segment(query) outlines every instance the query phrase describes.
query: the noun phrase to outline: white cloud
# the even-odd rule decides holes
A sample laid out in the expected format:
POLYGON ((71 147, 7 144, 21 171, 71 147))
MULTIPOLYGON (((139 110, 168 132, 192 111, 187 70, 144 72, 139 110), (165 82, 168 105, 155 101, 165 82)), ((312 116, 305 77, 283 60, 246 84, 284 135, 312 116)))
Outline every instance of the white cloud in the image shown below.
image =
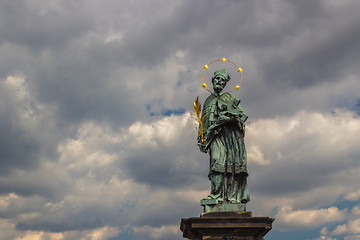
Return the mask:
MULTIPOLYGON (((22 238, 47 239, 65 239, 68 234, 76 234, 71 229, 87 225, 94 226, 112 224, 116 223, 120 226, 136 224, 140 224, 144 221, 149 221, 161 211, 161 216, 152 226, 136 228, 141 236, 144 229, 152 228, 158 229, 151 235, 157 239, 164 235, 174 235, 173 227, 162 228, 160 224, 169 220, 176 222, 185 211, 181 208, 187 209, 189 215, 193 209, 200 214, 199 199, 207 194, 199 181, 193 181, 194 189, 178 187, 172 189, 164 188, 151 188, 151 183, 137 183, 127 172, 124 161, 132 154, 162 151, 164 146, 171 148, 176 152, 178 148, 188 148, 179 143, 185 138, 196 134, 190 114, 179 116, 166 117, 151 123, 135 123, 126 129, 114 130, 107 126, 90 122, 82 124, 73 138, 65 140, 58 145, 59 157, 58 161, 43 163, 41 167, 33 171, 16 170, 10 177, 1 177, 3 184, 18 183, 22 188, 39 189, 36 195, 26 197, 13 193, 0 197, 1 214, 13 219, 25 228, 45 230, 31 230, 22 233, 22 238), (53 234, 49 232, 60 228, 65 235, 53 234), (49 192, 60 193, 49 199, 49 192), (89 219, 88 214, 96 217, 89 219), (149 146, 152 141, 155 145, 149 146), (183 207, 174 208, 174 205, 183 207), (174 214, 179 217, 173 218, 174 214)), ((187 163, 191 158, 170 155, 169 162, 181 173, 182 169, 192 168, 199 165, 195 162, 187 163)), ((77 236, 86 236, 90 239, 104 239, 101 229, 97 231, 88 229, 89 233, 79 231, 77 236)), ((204 173, 203 182, 208 183, 204 173)), ((186 144, 196 146, 195 142, 186 144)))
POLYGON ((348 235, 350 236, 346 236, 345 235, 344 240, 360 240, 360 235, 348 235))
POLYGON ((79 127, 76 138, 74 139, 69 139, 59 144, 58 150, 60 155, 59 160, 61 164, 66 168, 66 172, 80 174, 86 172, 89 176, 96 177, 94 174, 105 173, 100 171, 101 170, 105 171, 116 162, 123 153, 122 149, 118 149, 123 137, 118 133, 114 132, 107 126, 100 126, 93 123, 85 123, 79 127))
POLYGON ((164 225, 160 227, 153 227, 147 226, 135 227, 137 226, 132 227, 135 236, 134 237, 135 240, 139 240, 144 239, 149 237, 152 239, 167 239, 181 235, 180 230, 178 225, 164 225))
POLYGON ((14 240, 63 240, 63 233, 53 233, 49 232, 33 231, 27 231, 23 233, 22 232, 21 236, 14 238, 14 240))
MULTIPOLYGON (((264 153, 261 151, 259 146, 257 145, 251 145, 247 147, 247 157, 253 161, 251 162, 260 166, 266 166, 270 164, 270 161, 264 158, 264 153)), ((281 155, 280 152, 278 155, 280 159, 281 155)))
MULTIPOLYGON (((177 144, 178 139, 183 139, 184 135, 191 140, 195 135, 190 115, 186 114, 182 116, 165 117, 152 123, 146 123, 136 122, 127 129, 123 129, 117 132, 109 128, 87 123, 79 129, 76 139, 63 142, 61 162, 69 166, 75 166, 79 163, 79 169, 86 169, 95 166, 101 166, 92 156, 94 152, 103 151, 108 154, 110 149, 116 149, 116 146, 122 146, 121 157, 116 160, 120 166, 130 153, 142 151, 162 151, 160 146, 173 147, 173 144, 177 144), (73 155, 74 151, 82 155, 73 155), (131 148, 131 152, 124 151, 131 148), (64 156, 68 156, 66 162, 64 156), (86 158, 90 157, 89 162, 86 158)), ((292 117, 279 119, 260 120, 249 124, 247 136, 251 142, 259 142, 263 150, 255 149, 260 156, 266 156, 262 151, 271 149, 265 142, 261 144, 263 139, 277 138, 274 140, 269 140, 270 144, 284 144, 286 139, 291 142, 293 137, 298 138, 301 133, 306 140, 306 136, 310 136, 314 139, 321 137, 323 144, 336 144, 331 139, 321 136, 326 128, 337 122, 339 128, 348 131, 347 137, 351 133, 355 136, 357 132, 352 132, 348 126, 349 122, 354 121, 353 125, 356 126, 358 120, 349 112, 325 115, 323 114, 302 112, 292 117), (279 126, 289 126, 283 129, 279 126), (309 118, 312 125, 308 122, 309 118)), ((335 207, 324 209, 296 210, 292 208, 282 208, 276 216, 276 227, 280 229, 285 230, 308 227, 317 227, 332 222, 344 221, 346 214, 346 210, 340 210, 335 207)), ((334 200, 341 195, 341 191, 334 189, 332 185, 325 184, 321 190, 309 186, 306 194, 300 191, 299 198, 285 193, 281 196, 270 197, 267 206, 257 200, 255 206, 255 211, 259 211, 258 205, 266 206, 268 210, 276 205, 301 206, 305 198, 307 206, 324 204, 324 199, 328 198, 330 194, 334 200)), ((152 203, 153 209, 161 209, 161 205, 155 204, 160 195, 164 202, 169 197, 161 190, 151 193, 144 187, 141 194, 133 192, 129 189, 139 189, 140 185, 126 179, 127 184, 119 188, 121 192, 127 191, 128 200, 134 199, 136 194, 140 200, 142 195, 147 195, 147 201, 152 203)), ((289 158, 289 154, 293 156, 289 141, 287 146, 279 148, 277 153, 269 152, 269 160, 273 167, 281 167, 289 158)), ((208 190, 206 184, 200 190, 187 195, 188 190, 179 189, 170 193, 178 197, 184 196, 195 205, 200 198, 205 195, 208 190)), ((91 178, 92 174, 86 174, 89 180, 79 179, 76 189, 86 189, 81 186, 92 185, 92 189, 103 189, 104 185, 100 184, 101 188, 96 187, 98 183, 91 178)), ((322 157, 325 153, 314 145, 314 149, 307 149, 322 157)), ((126 181, 119 179, 116 170, 110 181, 120 183, 126 181)), ((137 206, 150 206, 138 200, 137 206)), ((142 210, 144 215, 152 214, 152 211, 142 210)), ((107 159, 106 155, 97 155, 100 159, 107 159)), ((265 166, 262 161, 254 162, 260 166, 265 166)), ((81 193, 91 199, 91 195, 85 194, 86 190, 81 193)), ((114 186, 109 186, 108 191, 114 190, 114 186)), ((84 197, 78 203, 87 201, 84 197)), ((109 195, 109 198, 116 198, 115 195, 109 195)), ((250 153, 249 162, 252 156, 257 156, 250 153)), ((112 165, 116 162, 110 161, 108 164, 112 165)), ((319 157, 320 162, 326 161, 319 157)), ((307 141, 305 146, 311 146, 307 141)), ((304 148, 301 144, 297 147, 304 148)), ((137 201, 132 200, 135 204, 137 201)))
MULTIPOLYGON (((146 156, 155 153, 161 153, 167 157, 160 164, 168 162, 170 167, 174 167, 176 174, 185 173, 191 170, 208 168, 208 157, 198 152, 195 141, 196 133, 191 115, 187 113, 180 116, 163 117, 147 123, 137 121, 127 128, 116 129, 106 125, 88 121, 80 126, 74 136, 59 143, 58 147, 59 155, 58 161, 48 162, 34 172, 14 172, 13 179, 3 178, 4 182, 28 182, 29 188, 38 187, 55 191, 61 189, 62 194, 51 200, 45 200, 46 193, 38 197, 24 197, 14 194, 7 195, 1 199, 0 204, 6 208, 7 214, 14 215, 13 219, 32 228, 35 222, 48 223, 50 228, 63 225, 65 219, 73 219, 79 224, 86 222, 85 212, 91 210, 101 218, 104 224, 114 221, 120 225, 129 224, 141 237, 147 231, 154 230, 152 237, 157 239, 176 234, 173 227, 164 227, 164 223, 175 216, 183 217, 181 208, 173 209, 176 204, 200 212, 199 199, 207 195, 209 188, 205 170, 191 185, 174 188, 152 188, 152 182, 139 182, 128 174, 127 161, 133 156, 144 156, 144 161, 140 164, 148 164, 146 156), (167 212, 154 226, 148 226, 141 219, 151 219, 157 212, 167 212), (121 219, 114 213, 123 210, 121 219), (193 155, 199 156, 199 160, 190 157, 193 155), (52 179, 53 181, 44 181, 40 179, 52 179), (57 182, 64 183, 57 186, 57 182)), ((310 158, 299 158, 294 153, 311 156, 319 161, 319 166, 337 161, 336 156, 345 152, 350 153, 355 151, 346 141, 351 141, 357 138, 359 121, 351 112, 339 111, 332 114, 324 114, 304 111, 290 117, 258 120, 248 124, 246 140, 249 151, 249 161, 253 169, 249 174, 256 174, 256 178, 249 181, 267 179, 268 183, 275 186, 272 171, 286 169, 290 161, 295 170, 299 164, 314 164, 310 158), (346 134, 346 138, 336 131, 328 136, 326 130, 336 124, 338 131, 346 134), (346 142, 340 146, 335 142, 339 139, 346 142), (333 153, 324 150, 333 150, 337 146, 337 151, 333 153), (314 143, 318 140, 322 143, 321 147, 314 143)), ((332 207, 325 209, 315 209, 328 201, 333 201, 350 189, 354 189, 355 185, 350 185, 346 188, 332 185, 330 181, 317 186, 307 185, 302 189, 291 192, 284 191, 280 194, 268 194, 266 203, 258 197, 261 191, 249 188, 254 193, 252 202, 255 214, 268 215, 273 207, 280 207, 274 227, 281 230, 318 227, 329 223, 343 221, 347 211, 332 207)), ((335 172, 331 173, 353 182, 357 175, 349 175, 345 170, 334 168, 335 172)), ((39 231, 31 231, 32 236, 51 236, 39 231)), ((296 172, 284 178, 286 184, 296 172)), ((73 232, 65 229, 63 233, 73 232)), ((137 165, 137 170, 143 166, 137 165)))
POLYGON ((353 219, 355 220, 350 220, 345 224, 337 226, 337 227, 330 233, 334 235, 349 234, 359 234, 360 232, 360 219, 353 219))
POLYGON ((123 33, 119 32, 109 32, 109 34, 108 32, 104 38, 104 43, 119 42, 123 39, 123 33))
POLYGON ((355 191, 348 194, 344 197, 347 201, 348 200, 356 201, 360 199, 360 190, 356 191, 355 191))
POLYGON ((338 109, 332 114, 326 114, 315 112, 301 111, 290 117, 286 117, 267 119, 261 119, 254 122, 247 126, 247 134, 248 140, 247 145, 252 146, 260 145, 264 148, 262 153, 273 162, 284 161, 285 155, 287 158, 292 157, 291 161, 302 161, 309 162, 318 155, 322 157, 317 161, 326 161, 326 159, 332 162, 334 154, 341 155, 354 148, 351 143, 357 141, 360 130, 360 119, 352 112, 340 109, 338 109), (320 142, 322 144, 315 144, 320 142))
POLYGON ((53 119, 54 110, 55 110, 54 106, 50 104, 41 104, 29 89, 29 85, 25 77, 21 73, 16 75, 9 75, 4 79, 0 82, 0 93, 3 95, 1 101, 3 105, 0 105, 0 112, 5 110, 7 108, 11 108, 14 114, 13 119, 17 125, 15 126, 25 129, 33 134, 39 134, 39 129, 49 126, 50 127, 52 123, 53 119), (7 103, 5 107, 5 102, 7 103))
POLYGON ((118 228, 112 227, 104 227, 102 228, 96 229, 87 234, 85 239, 98 240, 106 240, 110 238, 110 237, 114 237, 117 236, 120 232, 118 228))
POLYGON ((323 235, 327 235, 329 233, 327 227, 323 227, 320 231, 320 234, 323 235))
POLYGON ((250 177, 248 181, 252 195, 250 206, 254 207, 254 212, 263 215, 268 214, 271 208, 288 206, 294 209, 316 209, 326 205, 332 205, 338 198, 358 190, 359 175, 357 173, 360 169, 357 159, 360 154, 358 147, 352 143, 360 141, 360 119, 352 112, 339 109, 329 114, 307 111, 302 111, 290 116, 256 120, 247 125, 246 142, 247 148, 251 151, 248 157, 250 177), (259 146, 256 155, 253 150, 255 146, 259 146), (258 159, 251 159, 257 155, 258 159), (267 166, 262 159, 266 159, 267 166), (262 198, 267 199, 264 203, 262 198))
POLYGON ((353 207, 353 208, 351 212, 352 216, 356 217, 360 217, 360 206, 357 206, 353 207))
POLYGON ((278 228, 282 230, 296 229, 309 228, 315 228, 323 225, 327 223, 343 221, 346 217, 347 210, 340 210, 336 207, 329 207, 331 208, 323 209, 299 210, 294 210, 290 208, 281 208, 275 217, 278 224, 278 228))
POLYGON ((348 213, 346 217, 346 222, 343 224, 338 225, 330 231, 329 232, 329 227, 323 227, 320 232, 321 236, 319 239, 322 239, 322 237, 325 239, 331 238, 335 236, 343 235, 344 236, 343 240, 359 239, 360 233, 360 222, 359 215, 360 217, 359 206, 354 206, 349 215, 348 213))
MULTIPOLYGON (((75 239, 84 240, 106 240, 112 237, 116 237, 121 231, 117 228, 111 227, 103 227, 89 230, 81 231, 70 231, 59 233, 40 231, 33 231, 29 230, 25 231, 14 230, 13 240, 71 240, 75 239)), ((11 239, 9 238, 3 238, 6 239, 11 239)), ((9 231, 9 229, 6 230, 9 231)))
POLYGON ((326 236, 321 236, 318 238, 312 239, 315 240, 337 240, 337 239, 332 237, 326 236))
MULTIPOLYGON (((6 239, 12 239, 16 236, 15 223, 7 219, 0 218, 0 238, 5 240, 6 239)), ((1 207, 2 209, 2 206, 1 207)))

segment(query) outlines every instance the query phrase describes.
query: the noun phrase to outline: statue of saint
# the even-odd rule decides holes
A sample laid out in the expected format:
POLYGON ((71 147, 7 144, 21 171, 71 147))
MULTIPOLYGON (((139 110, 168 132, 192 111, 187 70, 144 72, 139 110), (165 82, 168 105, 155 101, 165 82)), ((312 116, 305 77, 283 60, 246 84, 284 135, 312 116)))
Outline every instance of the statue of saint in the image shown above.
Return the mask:
POLYGON ((199 130, 198 144, 201 152, 210 154, 210 167, 208 176, 211 182, 211 191, 210 195, 202 200, 202 202, 208 202, 212 200, 219 204, 239 204, 243 205, 245 210, 245 204, 250 201, 250 197, 247 186, 247 179, 248 175, 247 168, 247 156, 244 142, 245 128, 245 122, 247 118, 240 105, 240 100, 230 93, 222 92, 230 78, 228 72, 224 69, 215 72, 212 80, 214 92, 204 102, 202 114, 203 124, 201 131, 199 130))

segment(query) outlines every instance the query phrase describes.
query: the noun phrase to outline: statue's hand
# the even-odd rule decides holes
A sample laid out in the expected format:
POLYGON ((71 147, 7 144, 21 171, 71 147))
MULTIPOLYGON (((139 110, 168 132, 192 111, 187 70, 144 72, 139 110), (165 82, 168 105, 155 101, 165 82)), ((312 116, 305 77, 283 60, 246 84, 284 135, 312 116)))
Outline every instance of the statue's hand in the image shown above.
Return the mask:
POLYGON ((227 122, 231 120, 231 117, 227 115, 229 114, 224 113, 221 113, 218 118, 217 121, 218 124, 222 124, 227 122))
POLYGON ((207 151, 205 148, 205 143, 198 143, 199 148, 201 152, 206 153, 207 151))

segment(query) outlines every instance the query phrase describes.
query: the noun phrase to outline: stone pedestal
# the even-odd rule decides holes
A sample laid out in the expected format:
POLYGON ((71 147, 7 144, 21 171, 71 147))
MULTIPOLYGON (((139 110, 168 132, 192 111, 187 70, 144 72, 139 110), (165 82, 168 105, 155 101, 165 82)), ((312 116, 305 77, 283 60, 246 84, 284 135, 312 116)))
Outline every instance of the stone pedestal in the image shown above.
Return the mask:
POLYGON ((262 240, 265 235, 272 229, 273 218, 265 217, 252 217, 250 212, 245 212, 241 213, 237 212, 212 212, 203 214, 201 217, 196 217, 181 219, 181 223, 180 228, 183 233, 183 237, 192 240, 262 240))

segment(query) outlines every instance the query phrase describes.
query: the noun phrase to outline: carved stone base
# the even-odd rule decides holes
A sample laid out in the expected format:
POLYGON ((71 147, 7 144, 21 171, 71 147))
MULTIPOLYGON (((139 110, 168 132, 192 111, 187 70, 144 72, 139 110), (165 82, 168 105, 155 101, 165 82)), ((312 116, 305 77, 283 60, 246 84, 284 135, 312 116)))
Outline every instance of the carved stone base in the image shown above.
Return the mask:
POLYGON ((252 217, 250 212, 239 213, 231 212, 215 212, 213 213, 207 213, 200 217, 195 217, 183 219, 182 218, 180 228, 183 233, 183 237, 192 240, 262 240, 265 235, 272 229, 273 218, 265 217, 252 217))

